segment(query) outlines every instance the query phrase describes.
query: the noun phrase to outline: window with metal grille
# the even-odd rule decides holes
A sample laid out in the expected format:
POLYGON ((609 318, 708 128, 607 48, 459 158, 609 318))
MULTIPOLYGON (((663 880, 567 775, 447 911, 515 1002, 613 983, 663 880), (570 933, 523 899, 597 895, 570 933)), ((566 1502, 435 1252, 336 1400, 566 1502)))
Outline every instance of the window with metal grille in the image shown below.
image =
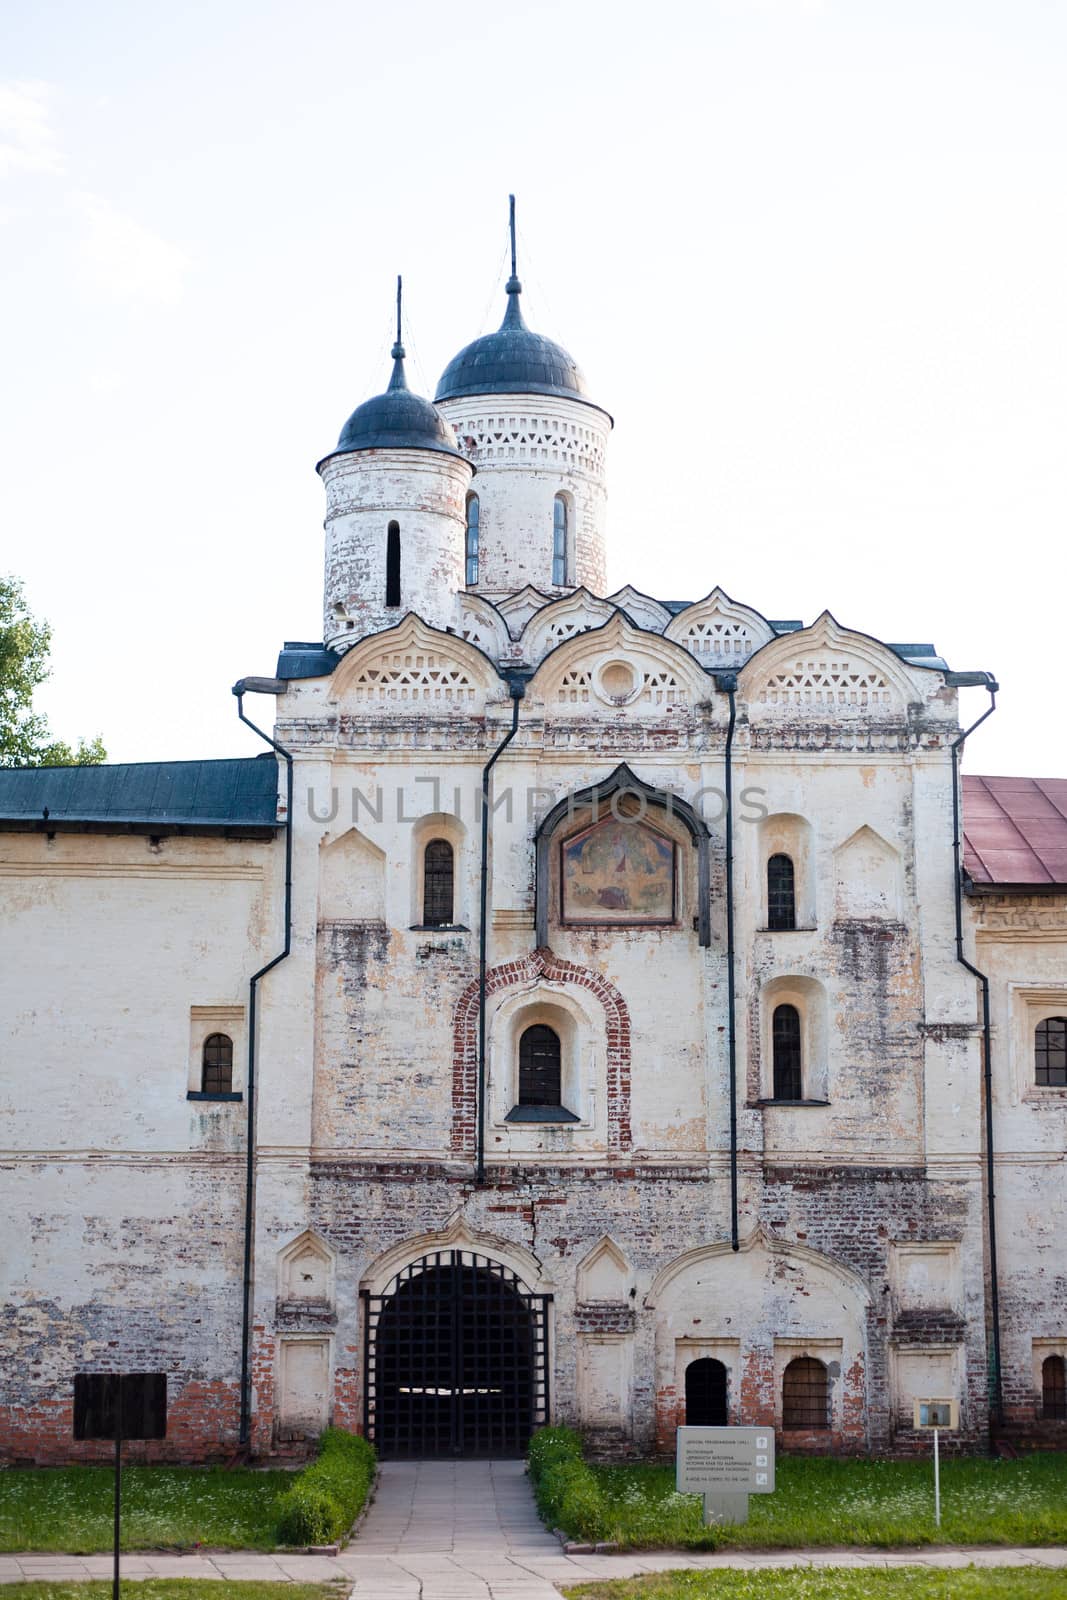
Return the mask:
POLYGON ((202 1075, 201 1086, 204 1093, 232 1093, 233 1043, 229 1036, 214 1032, 205 1039, 202 1052, 202 1075))
POLYGON ((386 566, 386 587, 385 606, 391 608, 401 606, 401 549, 399 524, 393 521, 388 524, 387 537, 386 566))
POLYGON ((554 499, 553 522, 553 584, 564 585, 568 582, 567 559, 568 527, 568 508, 564 496, 558 495, 554 499))
POLYGON ((1062 1355, 1050 1355, 1044 1359, 1042 1366, 1042 1414, 1045 1419, 1054 1420, 1067 1420, 1067 1365, 1062 1355))
POLYGON ((801 1021, 797 1008, 791 1005, 780 1005, 774 1009, 772 1024, 773 1084, 773 1097, 777 1100, 800 1100, 802 1096, 802 1080, 801 1021))
POLYGON ((827 1368, 821 1361, 807 1356, 792 1360, 787 1366, 783 1375, 782 1424, 784 1430, 802 1430, 825 1429, 829 1427, 829 1397, 827 1368))
POLYGON ((478 495, 472 494, 467 497, 466 508, 466 585, 471 586, 478 584, 479 570, 480 504, 478 495))
POLYGON ((768 914, 768 928, 772 930, 793 930, 796 926, 794 863, 786 854, 773 854, 767 864, 768 914))
POLYGON ((519 1104, 534 1106, 561 1106, 561 1044, 558 1034, 549 1026, 541 1024, 529 1027, 522 1033, 519 1043, 519 1104))
POLYGON ((425 926, 450 926, 454 920, 454 851, 451 843, 444 839, 433 839, 427 843, 424 854, 423 922, 425 926))
POLYGON ((1035 1081, 1038 1086, 1067 1087, 1067 1019, 1059 1016, 1044 1020, 1037 1025, 1035 1037, 1035 1081))

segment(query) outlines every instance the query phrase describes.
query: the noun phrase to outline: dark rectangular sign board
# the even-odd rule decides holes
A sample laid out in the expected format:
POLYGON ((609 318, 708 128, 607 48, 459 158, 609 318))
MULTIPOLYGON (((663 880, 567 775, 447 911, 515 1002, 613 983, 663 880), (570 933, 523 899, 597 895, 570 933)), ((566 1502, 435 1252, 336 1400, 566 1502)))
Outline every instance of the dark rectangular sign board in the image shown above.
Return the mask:
POLYGON ((123 1440, 161 1439, 166 1436, 167 1384, 166 1373, 128 1373, 124 1374, 76 1374, 74 1381, 74 1438, 80 1440, 100 1439, 115 1440, 121 1413, 121 1436, 123 1440))

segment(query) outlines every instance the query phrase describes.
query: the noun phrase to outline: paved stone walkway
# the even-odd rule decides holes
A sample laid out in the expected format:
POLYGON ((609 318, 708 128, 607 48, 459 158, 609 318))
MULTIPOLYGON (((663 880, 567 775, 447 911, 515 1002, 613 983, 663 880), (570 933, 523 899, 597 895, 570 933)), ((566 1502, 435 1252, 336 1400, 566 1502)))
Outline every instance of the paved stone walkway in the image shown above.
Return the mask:
MULTIPOLYGON (((387 1463, 382 1466, 376 1496, 356 1540, 338 1557, 273 1555, 250 1552, 170 1554, 146 1552, 123 1557, 123 1578, 170 1577, 234 1580, 322 1582, 344 1580, 352 1600, 559 1600, 559 1588, 591 1579, 684 1568, 899 1567, 1031 1566, 1067 1570, 1067 1548, 880 1551, 799 1551, 566 1556, 538 1520, 521 1461, 440 1463, 387 1463)), ((0 1584, 28 1579, 69 1580, 111 1577, 110 1556, 0 1555, 0 1584)))

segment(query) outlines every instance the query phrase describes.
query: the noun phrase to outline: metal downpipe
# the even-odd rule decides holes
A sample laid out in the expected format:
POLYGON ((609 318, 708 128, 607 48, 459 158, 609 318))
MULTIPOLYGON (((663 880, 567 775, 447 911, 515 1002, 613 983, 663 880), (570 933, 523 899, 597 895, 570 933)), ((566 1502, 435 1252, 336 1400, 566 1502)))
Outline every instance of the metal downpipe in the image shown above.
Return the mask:
POLYGON ((991 1406, 994 1421, 999 1425, 1003 1423, 1003 1395, 995 1182, 995 1162, 989 978, 965 957, 963 947, 962 892, 962 835, 959 758, 964 741, 996 710, 996 696, 999 686, 990 675, 985 685, 990 696, 990 706, 978 719, 958 736, 951 746, 953 788, 955 931, 956 957, 958 962, 977 979, 981 987, 983 1055, 983 1086, 986 1159, 987 1232, 989 1247, 990 1281, 990 1305, 993 1361, 991 1406))
POLYGON ((509 683, 509 691, 512 701, 512 722, 510 728, 483 768, 481 784, 481 849, 480 872, 478 1042, 477 1050, 476 1129, 476 1182, 480 1187, 485 1181, 485 1105, 486 1083, 486 983, 487 975, 489 800, 492 771, 500 757, 516 735, 518 728, 520 702, 525 693, 525 683, 513 678, 509 683))
POLYGON ((282 950, 250 977, 249 985, 248 1042, 246 1088, 247 1114, 243 1265, 239 1446, 245 1447, 249 1444, 251 1417, 251 1333, 253 1280, 256 1110, 255 1087, 257 1012, 257 989, 260 980, 290 954, 292 918, 292 858, 293 758, 291 753, 251 721, 243 711, 243 686, 238 684, 233 691, 237 698, 239 719, 268 744, 286 763, 285 875, 284 894, 284 942, 282 950))
POLYGON ((717 688, 728 696, 729 714, 724 755, 724 790, 727 994, 728 1000, 728 1067, 729 1091, 731 1249, 739 1252, 738 1135, 737 1099, 735 937, 734 885, 733 792, 732 750, 736 721, 736 699, 737 679, 735 674, 718 674, 715 679, 717 688))

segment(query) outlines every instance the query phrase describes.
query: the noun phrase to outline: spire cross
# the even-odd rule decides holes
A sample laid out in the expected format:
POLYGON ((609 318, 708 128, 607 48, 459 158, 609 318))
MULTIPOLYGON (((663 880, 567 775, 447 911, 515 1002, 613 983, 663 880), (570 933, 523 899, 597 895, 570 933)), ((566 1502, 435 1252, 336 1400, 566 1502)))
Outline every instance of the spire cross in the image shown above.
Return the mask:
POLYGON ((517 275, 516 240, 515 209, 515 197, 512 193, 509 197, 509 224, 511 259, 511 276, 514 280, 517 275))
POLYGON ((516 234, 515 213, 515 197, 512 193, 509 197, 509 222, 511 265, 511 275, 506 286, 506 292, 509 298, 507 311, 505 317, 505 326, 523 326, 518 299, 522 289, 521 283, 517 276, 516 234))
POLYGON ((402 277, 398 274, 397 281, 396 306, 397 319, 396 324, 396 339, 394 347, 391 353, 394 360, 403 358, 405 354, 402 343, 401 323, 402 315, 402 277))

